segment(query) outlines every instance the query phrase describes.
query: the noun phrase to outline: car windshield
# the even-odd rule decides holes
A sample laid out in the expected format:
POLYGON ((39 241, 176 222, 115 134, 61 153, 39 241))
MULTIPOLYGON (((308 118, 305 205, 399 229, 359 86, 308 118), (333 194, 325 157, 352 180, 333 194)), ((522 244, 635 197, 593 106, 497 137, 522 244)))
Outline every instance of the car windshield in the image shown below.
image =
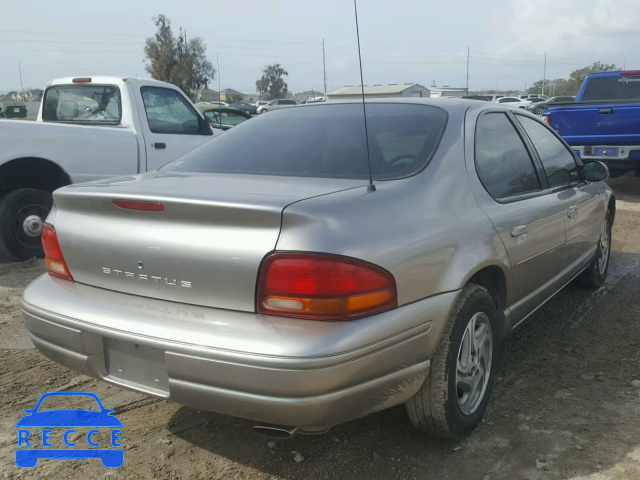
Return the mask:
POLYGON ((583 101, 631 100, 640 100, 640 75, 623 75, 619 77, 600 77, 590 78, 585 88, 583 96, 583 101))
MULTIPOLYGON (((178 160, 162 168, 167 171, 341 178, 348 179, 368 179, 367 150, 362 105, 354 103, 313 106, 279 110, 244 123, 209 142, 178 160)), ((391 180, 414 174, 423 168, 434 152, 446 125, 447 115, 444 110, 432 106, 408 104, 370 104, 367 108, 367 117, 372 173, 375 180, 391 180)))
POLYGON ((44 398, 37 411, 40 412, 63 409, 74 409, 100 412, 102 410, 93 396, 83 395, 57 395, 55 396, 48 396, 44 398))

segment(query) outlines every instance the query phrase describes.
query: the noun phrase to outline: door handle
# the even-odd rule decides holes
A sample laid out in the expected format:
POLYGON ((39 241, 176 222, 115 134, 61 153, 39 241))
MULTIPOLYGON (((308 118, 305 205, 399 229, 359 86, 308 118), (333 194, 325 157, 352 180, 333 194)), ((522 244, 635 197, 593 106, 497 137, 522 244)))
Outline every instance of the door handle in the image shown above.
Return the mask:
POLYGON ((568 211, 567 210, 567 215, 570 220, 574 222, 577 217, 578 213, 578 211, 576 207, 570 207, 568 211))
POLYGON ((511 236, 514 237, 518 237, 528 232, 528 227, 525 225, 521 225, 514 227, 511 231, 511 236))
POLYGON ((155 143, 151 145, 157 149, 166 149, 166 144, 164 143, 155 143))
POLYGON ((613 114, 613 108, 603 108, 599 110, 600 115, 601 114, 613 114))

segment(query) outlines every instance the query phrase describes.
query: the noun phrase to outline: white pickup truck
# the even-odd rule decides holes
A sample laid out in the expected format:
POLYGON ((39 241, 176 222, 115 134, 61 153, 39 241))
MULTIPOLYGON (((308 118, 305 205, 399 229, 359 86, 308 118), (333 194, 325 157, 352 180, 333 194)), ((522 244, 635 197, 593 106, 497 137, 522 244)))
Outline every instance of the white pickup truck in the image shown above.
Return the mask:
POLYGON ((53 80, 45 89, 37 121, 0 120, 0 256, 24 259, 42 255, 41 236, 44 221, 52 205, 52 192, 58 188, 68 184, 153 170, 185 154, 212 138, 214 133, 209 124, 180 89, 173 85, 155 80, 109 77, 84 77, 53 80))

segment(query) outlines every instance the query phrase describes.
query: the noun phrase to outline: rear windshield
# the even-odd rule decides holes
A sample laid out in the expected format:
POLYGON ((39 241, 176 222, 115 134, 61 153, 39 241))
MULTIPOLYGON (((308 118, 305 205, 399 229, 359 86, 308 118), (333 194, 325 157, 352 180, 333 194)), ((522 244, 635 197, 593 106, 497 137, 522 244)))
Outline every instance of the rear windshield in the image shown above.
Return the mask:
MULTIPOLYGON (((368 178, 367 153, 362 104, 326 104, 279 110, 247 121, 220 135, 183 157, 165 166, 162 170, 181 172, 219 173, 364 179, 368 178)), ((415 174, 425 166, 435 150, 444 130, 447 120, 447 113, 438 107, 408 104, 369 104, 366 109, 373 178, 379 180, 391 180, 415 174)))
POLYGON ((50 87, 45 91, 42 117, 44 121, 89 124, 109 124, 116 125, 120 123, 121 117, 121 102, 119 89, 115 86, 83 85, 61 85, 50 87))
POLYGON ((587 101, 627 100, 640 100, 640 76, 621 76, 619 77, 598 77, 589 79, 584 92, 582 100, 587 101))

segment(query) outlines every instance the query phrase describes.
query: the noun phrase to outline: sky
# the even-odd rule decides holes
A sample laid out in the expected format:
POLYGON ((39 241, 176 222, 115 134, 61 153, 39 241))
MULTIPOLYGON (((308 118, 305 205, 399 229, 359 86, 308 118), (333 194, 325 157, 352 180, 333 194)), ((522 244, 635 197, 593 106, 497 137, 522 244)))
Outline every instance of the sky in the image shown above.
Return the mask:
MULTIPOLYGON (((280 62, 289 73, 286 80, 291 91, 324 90, 322 43, 325 39, 327 91, 360 83, 353 5, 352 0, 325 0, 316 3, 305 0, 166 1, 152 0, 89 2, 74 0, 3 0, 0 5, 0 92, 20 89, 19 63, 25 88, 41 88, 53 78, 87 75, 149 76, 145 70, 143 50, 145 39, 155 33, 152 17, 165 13, 176 30, 183 26, 189 37, 203 37, 210 60, 220 62, 220 87, 255 93, 255 82, 265 65, 280 62)), ((469 89, 521 90, 543 77, 545 52, 547 56, 547 78, 566 78, 571 71, 598 61, 640 70, 640 2, 633 0, 360 0, 358 7, 365 84, 418 83, 424 86, 466 86, 467 51, 469 47, 469 89)), ((218 78, 209 87, 218 90, 218 78)))

